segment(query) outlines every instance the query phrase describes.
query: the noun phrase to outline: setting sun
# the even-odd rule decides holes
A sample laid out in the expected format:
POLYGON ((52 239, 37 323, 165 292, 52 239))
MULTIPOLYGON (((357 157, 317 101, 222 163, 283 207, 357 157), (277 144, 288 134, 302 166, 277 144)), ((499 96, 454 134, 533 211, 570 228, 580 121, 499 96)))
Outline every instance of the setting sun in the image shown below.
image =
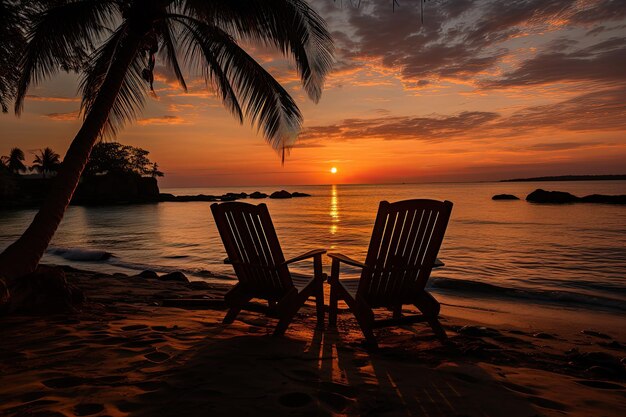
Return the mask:
POLYGON ((336 174, 337 173, 337 169, 336 167, 332 167, 330 170, 330 171, 332 174, 336 174))

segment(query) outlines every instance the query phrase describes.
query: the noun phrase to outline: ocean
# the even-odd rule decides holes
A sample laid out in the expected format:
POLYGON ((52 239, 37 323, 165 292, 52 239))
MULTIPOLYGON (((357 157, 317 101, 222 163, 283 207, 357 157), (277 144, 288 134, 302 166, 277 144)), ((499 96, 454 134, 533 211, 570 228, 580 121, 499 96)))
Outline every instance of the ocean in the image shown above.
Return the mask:
MULTIPOLYGON (((446 266, 433 272, 429 285, 432 291, 461 298, 502 299, 517 303, 540 303, 568 308, 602 310, 618 314, 626 313, 626 206, 598 204, 539 205, 524 201, 525 195, 538 188, 571 192, 580 196, 590 194, 626 194, 626 181, 588 181, 590 182, 447 183, 381 185, 328 185, 318 186, 195 188, 162 189, 161 191, 178 195, 215 194, 259 191, 269 193, 281 189, 310 193, 311 197, 280 200, 246 200, 267 204, 287 259, 313 248, 322 248, 364 260, 379 202, 419 198, 446 199, 454 203, 451 219, 439 256, 446 266), (492 201, 491 196, 500 193, 510 193, 519 196, 521 201, 492 201)), ((210 202, 167 203, 102 207, 70 207, 42 262, 70 265, 81 269, 132 274, 148 269, 160 272, 182 271, 194 280, 215 280, 210 273, 224 275, 219 280, 232 281, 232 268, 223 264, 225 253, 210 212, 210 202)), ((0 249, 6 247, 21 234, 35 214, 35 210, 0 211, 0 249)), ((293 266, 295 272, 307 273, 313 269, 310 262, 293 266)), ((344 267, 343 276, 358 276, 358 271, 344 267)))

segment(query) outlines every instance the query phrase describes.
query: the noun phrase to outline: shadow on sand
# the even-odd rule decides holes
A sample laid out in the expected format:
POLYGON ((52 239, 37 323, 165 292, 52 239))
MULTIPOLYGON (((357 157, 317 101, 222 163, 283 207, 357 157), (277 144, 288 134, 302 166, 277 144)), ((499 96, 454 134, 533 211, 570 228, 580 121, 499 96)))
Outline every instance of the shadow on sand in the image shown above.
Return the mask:
MULTIPOLYGON (((293 415, 312 416, 336 415, 409 416, 534 416, 539 414, 527 402, 492 379, 479 366, 444 363, 436 367, 420 361, 410 360, 398 350, 391 349, 369 352, 335 332, 310 332, 302 331, 283 338, 275 338, 270 336, 248 335, 228 337, 209 335, 189 357, 181 360, 181 365, 154 376, 153 380, 159 380, 158 389, 142 394, 129 403, 127 411, 133 416, 253 415, 260 416, 293 415)), ((219 326, 211 332, 223 332, 223 327, 219 326)))

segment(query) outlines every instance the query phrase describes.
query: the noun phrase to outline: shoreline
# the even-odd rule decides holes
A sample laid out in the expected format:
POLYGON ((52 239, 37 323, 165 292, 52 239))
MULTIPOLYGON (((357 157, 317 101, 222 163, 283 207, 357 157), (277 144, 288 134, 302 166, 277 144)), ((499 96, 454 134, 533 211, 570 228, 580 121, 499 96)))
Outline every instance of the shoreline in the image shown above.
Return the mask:
POLYGON ((168 282, 120 274, 112 275, 65 268, 68 281, 82 289, 88 300, 79 312, 42 317, 16 316, 3 317, 0 323, 4 340, 0 347, 2 381, 0 415, 130 415, 134 416, 167 415, 246 414, 254 410, 256 415, 411 415, 416 412, 428 415, 559 416, 620 415, 626 405, 625 339, 618 327, 607 333, 597 328, 584 328, 584 323, 570 318, 567 310, 550 323, 533 316, 533 311, 506 311, 497 303, 460 303, 452 297, 442 294, 442 322, 453 344, 449 347, 438 343, 426 326, 384 329, 377 333, 381 348, 377 351, 365 350, 354 318, 344 311, 339 314, 338 331, 315 332, 312 301, 301 311, 283 339, 269 336, 276 321, 254 313, 244 313, 230 326, 221 325, 220 299, 229 286, 224 284, 168 282), (186 309, 160 306, 160 299, 177 297, 213 299, 212 309, 186 309))

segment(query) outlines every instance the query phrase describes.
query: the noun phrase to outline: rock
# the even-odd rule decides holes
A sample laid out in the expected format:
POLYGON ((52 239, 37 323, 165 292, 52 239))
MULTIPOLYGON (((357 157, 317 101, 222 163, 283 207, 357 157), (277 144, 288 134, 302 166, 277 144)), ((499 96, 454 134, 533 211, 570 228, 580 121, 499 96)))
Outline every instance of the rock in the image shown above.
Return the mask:
POLYGON ((531 193, 526 197, 526 201, 537 203, 545 203, 558 204, 571 203, 580 201, 580 198, 571 194, 566 192, 554 191, 546 191, 542 189, 537 189, 531 193))
POLYGON ((602 195, 596 194, 585 196, 581 198, 566 192, 554 191, 546 191, 541 189, 537 189, 531 193, 526 198, 527 201, 537 203, 547 203, 558 204, 579 202, 586 203, 620 204, 626 204, 626 195, 602 195))
POLYGON ((555 339, 555 337, 548 333, 541 332, 533 334, 533 337, 540 339, 555 339))
POLYGON ((85 298, 81 290, 67 282, 64 271, 60 268, 40 266, 35 272, 19 278, 9 286, 8 290, 10 297, 4 305, 3 310, 9 313, 26 314, 46 314, 73 311, 84 302, 85 298))
POLYGON ((593 377, 598 378, 613 378, 619 375, 621 373, 617 369, 604 366, 599 366, 595 365, 597 366, 592 366, 585 370, 586 373, 593 377))
POLYGON ((484 337, 495 336, 500 335, 500 332, 495 329, 490 328, 481 326, 475 326, 467 325, 460 328, 457 332, 464 335, 472 337, 484 337))
POLYGON ((234 201, 240 199, 247 198, 248 195, 245 193, 230 193, 230 192, 225 194, 220 197, 220 201, 234 201))
POLYGON ((604 195, 594 194, 592 195, 585 196, 581 198, 582 202, 592 203, 615 204, 626 204, 626 195, 604 195))
POLYGON ((0 309, 8 302, 10 295, 10 293, 6 284, 4 280, 0 278, 0 309))
POLYGON ((159 277, 159 280, 164 281, 169 281, 180 282, 189 283, 189 281, 185 274, 181 272, 178 271, 166 274, 159 277))
POLYGON ((157 279, 159 278, 158 274, 154 271, 150 270, 144 270, 136 276, 148 279, 157 279))
POLYGON ((253 199, 261 199, 266 198, 269 196, 265 193, 262 193, 258 191, 254 191, 256 192, 251 193, 249 197, 253 199))
POLYGON ((172 194, 166 193, 160 193, 159 196, 159 201, 163 202, 172 201, 176 201, 176 199, 177 197, 172 194))
POLYGON ((282 191, 277 191, 271 194, 270 197, 272 199, 285 199, 292 198, 292 194, 284 190, 280 190, 282 191))
POLYGON ((492 200, 518 200, 520 199, 516 196, 511 194, 497 194, 492 197, 492 200))
POLYGON ((159 201, 164 202, 209 202, 218 201, 218 197, 210 195, 199 194, 199 195, 175 196, 171 194, 160 194, 159 201))
POLYGON ((295 192, 290 195, 295 198, 296 197, 308 197, 312 196, 310 194, 298 192, 295 192))
POLYGON ((573 359, 577 362, 590 366, 617 367, 621 366, 620 359, 608 353, 603 352, 599 351, 594 351, 592 352, 588 352, 582 353, 573 359))
POLYGON ((596 337, 604 339, 611 339, 611 337, 610 336, 603 333, 598 332, 593 330, 584 330, 580 333, 587 335, 596 337))

